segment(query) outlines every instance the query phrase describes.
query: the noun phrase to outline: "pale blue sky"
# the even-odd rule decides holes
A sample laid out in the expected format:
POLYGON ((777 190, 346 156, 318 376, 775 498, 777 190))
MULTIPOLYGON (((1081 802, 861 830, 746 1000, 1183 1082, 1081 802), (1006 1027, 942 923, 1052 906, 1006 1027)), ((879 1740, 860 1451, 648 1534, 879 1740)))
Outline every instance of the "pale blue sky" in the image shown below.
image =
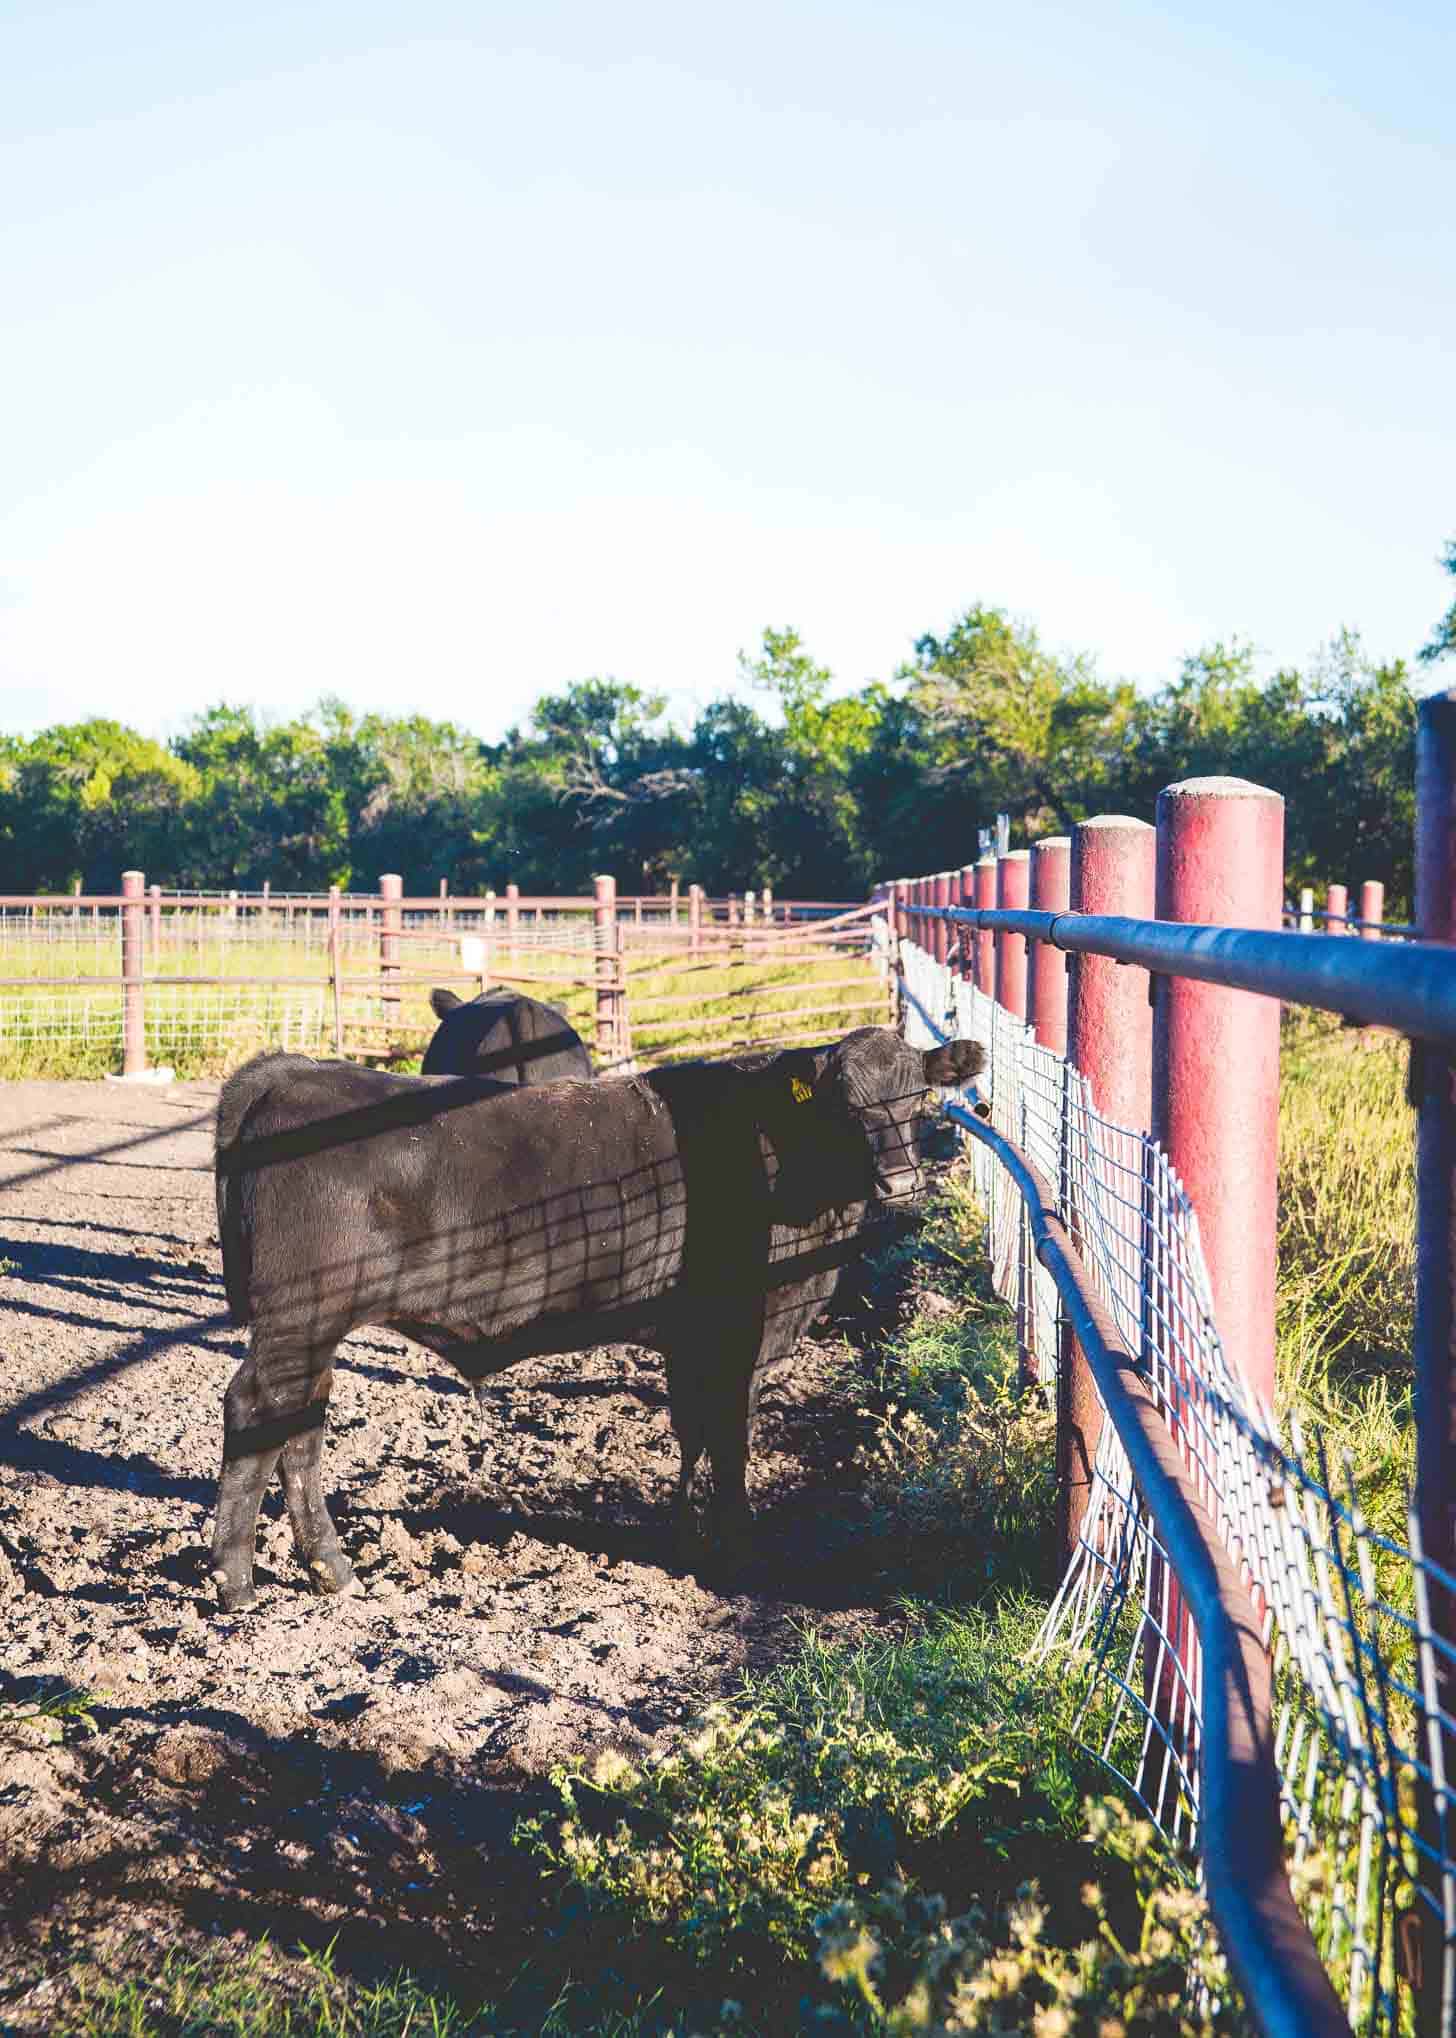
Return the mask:
POLYGON ((1450 117, 1456 14, 1446 0, 1410 5, 895 4, 476 4, 0 4, 0 722, 9 727, 110 712, 164 734, 220 696, 290 712, 328 690, 362 707, 423 709, 495 736, 542 691, 597 672, 668 690, 681 713, 724 689, 765 623, 793 622, 846 684, 889 673, 918 635, 980 598, 1035 620, 1050 645, 1095 651, 1104 671, 1157 682, 1202 641, 1241 632, 1272 660, 1301 660, 1343 623, 1383 656, 1413 654, 1452 595, 1436 556, 1456 528, 1456 153, 1450 117))

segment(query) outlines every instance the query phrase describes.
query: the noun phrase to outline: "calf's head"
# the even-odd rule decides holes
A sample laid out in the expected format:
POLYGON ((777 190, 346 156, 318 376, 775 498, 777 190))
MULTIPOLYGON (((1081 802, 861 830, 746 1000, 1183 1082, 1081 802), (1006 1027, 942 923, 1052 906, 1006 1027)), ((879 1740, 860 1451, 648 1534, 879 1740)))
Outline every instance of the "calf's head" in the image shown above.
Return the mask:
POLYGON ((940 1156, 936 1149, 941 1127, 929 1106, 932 1089, 963 1085, 984 1067, 985 1051, 979 1042, 958 1039, 927 1051, 913 1049, 888 1028, 861 1028, 834 1045, 805 1056, 805 1076, 791 1080, 790 1089, 804 1115, 788 1111, 776 1199, 786 1221, 802 1223, 827 1206, 863 1201, 894 1205, 906 1204, 924 1191, 924 1162, 940 1156))

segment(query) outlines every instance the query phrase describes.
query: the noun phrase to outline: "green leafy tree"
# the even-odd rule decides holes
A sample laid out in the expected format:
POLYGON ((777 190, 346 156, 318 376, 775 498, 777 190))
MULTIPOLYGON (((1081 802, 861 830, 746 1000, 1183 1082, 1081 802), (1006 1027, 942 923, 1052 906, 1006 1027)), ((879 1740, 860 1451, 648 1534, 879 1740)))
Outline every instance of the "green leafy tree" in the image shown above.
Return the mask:
POLYGON ((977 829, 1005 809, 1031 838, 1099 810, 1151 814, 1160 787, 1191 775, 1232 772, 1286 795, 1289 882, 1382 877, 1396 911, 1410 902, 1415 699, 1403 664, 1374 664, 1355 635, 1342 633, 1305 671, 1286 668, 1261 681, 1247 643, 1218 641, 1187 658, 1169 684, 1147 695, 1099 678, 1086 657, 1052 658, 1030 628, 981 603, 968 608, 944 635, 926 634, 894 680, 843 692, 793 628, 770 628, 738 668, 751 696, 712 700, 687 733, 671 725, 661 698, 613 678, 590 677, 540 699, 527 722, 493 745, 426 715, 360 717, 335 698, 282 722, 224 702, 205 711, 169 746, 102 718, 0 740, 0 840, 17 889, 113 889, 128 864, 167 884, 320 889, 331 882, 371 888, 385 870, 399 870, 410 890, 503 888, 582 893, 596 872, 611 871, 624 891, 663 890, 674 876, 719 892, 770 883, 780 896, 858 897, 874 879, 960 866, 975 854, 977 829))
POLYGON ((624 891, 663 889, 682 870, 695 829, 699 791, 687 742, 667 724, 664 700, 627 683, 592 677, 538 702, 525 731, 513 730, 496 754, 502 777, 492 853, 515 880, 530 889, 584 892, 595 873, 611 873, 624 891))
POLYGON ((337 760, 317 722, 307 717, 269 726, 249 708, 220 704, 197 718, 175 747, 202 782, 178 875, 181 882, 257 888, 267 879, 276 889, 320 889, 350 882, 349 820, 345 790, 337 776, 337 760))
POLYGON ((1044 650, 1030 625, 1013 623, 1003 611, 977 604, 965 612, 943 638, 928 634, 917 640, 915 662, 906 675, 933 747, 932 768, 965 788, 969 839, 974 824, 1001 810, 1021 819, 1032 835, 1060 828, 1106 806, 1108 793, 1117 782, 1137 702, 1128 682, 1102 683, 1086 656, 1057 660, 1044 650))
POLYGON ((457 885, 469 883, 477 861, 483 824, 494 811, 491 801, 497 778, 480 740, 453 724, 418 715, 394 719, 371 714, 347 732, 336 704, 327 705, 336 759, 348 759, 349 859, 355 883, 371 889, 384 872, 408 873, 406 887, 433 893, 442 878, 457 885))
POLYGON ((1124 763, 1124 782, 1133 811, 1151 808, 1161 787, 1194 776, 1242 776, 1282 792, 1320 769, 1329 739, 1309 683, 1294 669, 1281 670, 1262 686, 1256 676, 1254 648, 1239 640, 1216 642, 1185 658, 1176 680, 1135 706, 1124 763))
POLYGON ((11 741, 0 761, 0 813, 13 885, 22 890, 66 890, 78 879, 86 890, 115 891, 123 868, 168 869, 185 815, 199 788, 196 772, 165 747, 112 720, 99 718, 45 729, 31 739, 11 741))
POLYGON ((1377 878, 1387 886, 1387 917, 1410 917, 1414 900, 1415 752, 1418 702, 1404 660, 1375 664, 1354 632, 1342 632, 1319 661, 1312 683, 1313 707, 1327 744, 1321 775, 1285 786, 1291 830, 1289 862, 1301 881, 1377 878))
MULTIPOLYGON (((1418 654, 1422 663, 1432 663, 1456 651, 1456 600, 1451 605, 1436 625, 1430 639, 1418 654)), ((1442 567, 1450 575, 1456 578, 1456 539, 1447 543, 1441 558, 1442 567)))
POLYGON ((874 684, 856 693, 831 698, 832 672, 813 661, 796 630, 766 628, 756 658, 739 653, 740 678, 777 702, 783 727, 770 751, 753 801, 763 836, 757 875, 778 889, 833 896, 861 889, 869 876, 870 861, 854 787, 854 771, 872 747, 888 696, 886 687, 874 684))

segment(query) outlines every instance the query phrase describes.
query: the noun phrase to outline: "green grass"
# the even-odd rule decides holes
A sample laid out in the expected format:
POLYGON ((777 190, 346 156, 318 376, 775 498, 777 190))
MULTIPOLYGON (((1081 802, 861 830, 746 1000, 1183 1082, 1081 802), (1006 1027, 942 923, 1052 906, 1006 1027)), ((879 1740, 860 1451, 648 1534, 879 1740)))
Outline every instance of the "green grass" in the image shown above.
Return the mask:
POLYGON ((873 1387, 874 1433, 862 1470, 877 1535, 905 1592, 933 1602, 969 1605, 991 1595, 1051 1594, 1053 1580, 1054 1418, 1039 1396, 1020 1392, 1014 1319, 990 1287, 984 1220, 966 1167, 949 1174, 917 1233, 887 1250, 875 1266, 878 1279, 904 1286, 907 1307, 890 1336, 855 1360, 873 1387))
POLYGON ((288 1955, 263 1939, 241 1953, 231 1944, 199 1957, 172 1952, 146 1977, 93 1972, 82 1979, 78 2003, 61 2027, 69 2038, 227 2038, 470 2038, 499 2029, 488 2015, 469 2017, 448 1997, 432 1993, 407 1976, 368 1987, 338 1976, 330 1952, 288 1955))
POLYGON ((9 1740, 50 1742, 62 1740, 70 1727, 94 1734, 97 1725, 93 1711, 95 1695, 72 1686, 44 1685, 25 1695, 0 1702, 0 1743, 9 1740))

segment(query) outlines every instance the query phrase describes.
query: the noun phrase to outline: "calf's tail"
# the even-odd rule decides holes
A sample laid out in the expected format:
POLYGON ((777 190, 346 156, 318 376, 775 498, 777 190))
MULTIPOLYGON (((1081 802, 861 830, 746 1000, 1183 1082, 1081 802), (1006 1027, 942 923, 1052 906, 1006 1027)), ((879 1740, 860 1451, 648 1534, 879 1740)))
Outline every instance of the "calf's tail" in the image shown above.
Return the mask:
POLYGON ((249 1298, 251 1280, 251 1243, 241 1207, 244 1186, 241 1178, 218 1171, 216 1178, 216 1197, 225 1289, 230 1317, 234 1325, 245 1326, 252 1320, 249 1298))
POLYGON ((253 1058, 226 1081, 219 1098, 215 1138, 215 1190, 225 1289, 231 1320, 240 1327, 251 1322, 252 1228, 253 1177, 239 1166, 244 1154, 246 1123, 254 1108, 265 1096, 283 1056, 267 1054, 253 1058))

